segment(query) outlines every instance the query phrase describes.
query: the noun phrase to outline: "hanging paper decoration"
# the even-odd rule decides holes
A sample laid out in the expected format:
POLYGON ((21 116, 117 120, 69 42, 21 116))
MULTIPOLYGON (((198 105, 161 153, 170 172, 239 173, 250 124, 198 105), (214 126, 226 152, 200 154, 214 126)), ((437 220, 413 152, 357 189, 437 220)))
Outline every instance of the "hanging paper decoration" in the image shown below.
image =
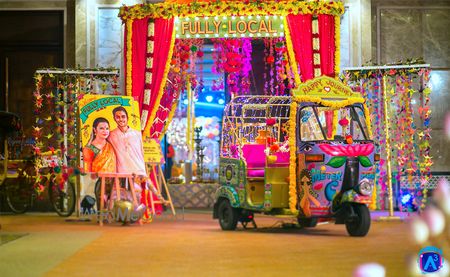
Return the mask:
POLYGON ((42 187, 47 185, 48 181, 54 181, 62 186, 68 179, 81 174, 77 151, 79 131, 77 124, 78 120, 77 112, 78 100, 88 93, 118 95, 118 74, 116 69, 94 69, 89 71, 65 70, 38 70, 34 77, 35 81, 35 89, 33 93, 35 106, 34 111, 36 118, 32 133, 35 141, 34 154, 42 159, 36 159, 36 173, 43 168, 47 168, 45 173, 41 171, 35 183, 35 188, 38 193, 42 191, 42 187))
MULTIPOLYGON (((394 185, 398 184, 400 189, 398 197, 405 196, 426 201, 427 186, 430 175, 432 163, 432 157, 430 157, 430 125, 431 111, 429 105, 430 88, 428 86, 430 70, 421 66, 415 67, 414 64, 425 64, 420 60, 412 62, 410 68, 404 69, 393 68, 352 71, 348 71, 344 73, 346 80, 353 83, 366 99, 371 115, 372 128, 374 132, 374 138, 378 147, 377 152, 381 154, 379 165, 376 170, 375 182, 377 190, 377 206, 372 204, 372 208, 386 209, 388 204, 383 201, 387 189, 386 184, 388 178, 392 178, 394 185), (390 129, 389 136, 384 132, 385 127, 382 119, 386 116, 383 111, 387 102, 390 129), (386 176, 386 162, 391 163, 393 169, 392 176, 386 176), (385 149, 386 137, 390 137, 391 149, 385 149), (385 161, 387 151, 391 151, 391 161, 385 161), (381 98, 383 88, 386 93, 386 99, 381 98), (418 117, 420 122, 414 119, 418 117)), ((415 201, 416 210, 421 205, 420 201, 415 201)), ((405 210, 411 211, 414 207, 403 206, 405 210)))

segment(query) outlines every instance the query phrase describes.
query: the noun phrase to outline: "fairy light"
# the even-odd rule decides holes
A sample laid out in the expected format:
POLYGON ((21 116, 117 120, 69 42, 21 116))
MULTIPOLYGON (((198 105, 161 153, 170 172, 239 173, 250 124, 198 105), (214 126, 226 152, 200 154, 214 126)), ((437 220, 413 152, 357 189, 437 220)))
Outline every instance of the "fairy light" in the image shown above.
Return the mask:
POLYGON ((240 19, 243 20, 244 20, 244 16, 240 16, 240 19))
POLYGON ((224 37, 228 37, 228 34, 224 34, 224 37))
POLYGON ((258 14, 257 19, 260 19, 262 17, 259 15, 258 14))
POLYGON ((197 17, 194 18, 196 22, 197 21, 200 19, 197 17))
POLYGON ((217 20, 220 18, 217 16, 215 16, 214 19, 217 20))
POLYGON ((232 20, 235 20, 237 18, 234 16, 232 16, 232 20))
POLYGON ((219 37, 219 33, 218 35, 216 32, 215 37, 219 37))
POLYGON ((186 34, 186 37, 189 38, 191 37, 190 34, 186 34))
POLYGON ((198 34, 196 34, 195 37, 198 38, 201 36, 198 34))

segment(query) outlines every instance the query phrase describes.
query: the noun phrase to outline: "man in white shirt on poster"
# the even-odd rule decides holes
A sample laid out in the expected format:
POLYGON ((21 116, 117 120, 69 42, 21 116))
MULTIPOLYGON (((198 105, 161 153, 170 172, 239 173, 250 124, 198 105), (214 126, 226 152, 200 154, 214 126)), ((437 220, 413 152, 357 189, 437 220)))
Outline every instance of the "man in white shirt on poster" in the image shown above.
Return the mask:
POLYGON ((143 151, 142 136, 140 131, 135 130, 128 126, 128 114, 125 108, 121 106, 114 108, 113 113, 114 119, 118 127, 110 132, 109 140, 115 150, 117 162, 117 173, 128 173, 146 176, 146 172, 143 151))

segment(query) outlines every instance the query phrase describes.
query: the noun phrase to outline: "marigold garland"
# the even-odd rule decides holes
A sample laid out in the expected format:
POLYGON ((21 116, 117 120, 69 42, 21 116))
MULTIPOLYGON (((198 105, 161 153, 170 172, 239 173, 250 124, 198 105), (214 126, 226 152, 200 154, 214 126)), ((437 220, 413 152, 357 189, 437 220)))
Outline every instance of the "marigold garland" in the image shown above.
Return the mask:
POLYGON ((187 4, 167 3, 150 3, 131 6, 121 6, 119 16, 124 22, 130 19, 141 19, 146 17, 155 18, 189 17, 202 16, 260 15, 263 14, 271 15, 304 14, 328 14, 338 16, 344 14, 344 6, 342 2, 338 1, 325 1, 315 0, 313 1, 267 1, 263 2, 257 1, 246 1, 238 2, 218 1, 203 3, 195 2, 187 4))
POLYGON ((335 51, 334 55, 335 69, 334 67, 335 74, 335 78, 338 78, 340 71, 340 18, 339 16, 335 16, 334 18, 335 22, 335 51))
POLYGON ((290 106, 289 130, 289 145, 290 153, 289 176, 289 207, 292 213, 296 213, 297 211, 296 205, 297 205, 296 177, 296 135, 295 137, 296 123, 297 103, 293 100, 290 106))
POLYGON ((132 27, 133 19, 129 19, 126 21, 127 29, 127 50, 126 54, 127 62, 126 67, 127 71, 126 84, 126 95, 128 96, 132 96, 132 27))

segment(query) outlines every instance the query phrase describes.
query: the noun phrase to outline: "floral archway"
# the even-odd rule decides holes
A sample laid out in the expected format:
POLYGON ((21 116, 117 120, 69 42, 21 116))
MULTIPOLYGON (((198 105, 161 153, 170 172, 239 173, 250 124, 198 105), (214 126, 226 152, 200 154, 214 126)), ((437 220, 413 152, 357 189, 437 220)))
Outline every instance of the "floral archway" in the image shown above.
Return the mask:
POLYGON ((167 83, 169 72, 174 64, 172 60, 175 42, 175 32, 174 23, 176 18, 199 18, 223 16, 280 16, 283 20, 284 35, 286 43, 286 52, 287 62, 283 64, 292 71, 295 85, 321 75, 335 77, 339 70, 339 32, 340 16, 344 11, 344 5, 339 1, 239 1, 184 1, 168 1, 164 3, 135 5, 121 7, 119 15, 125 25, 125 50, 124 60, 125 66, 126 94, 134 97, 140 102, 141 124, 145 136, 156 138, 160 137, 169 123, 180 88, 179 83, 167 83))

